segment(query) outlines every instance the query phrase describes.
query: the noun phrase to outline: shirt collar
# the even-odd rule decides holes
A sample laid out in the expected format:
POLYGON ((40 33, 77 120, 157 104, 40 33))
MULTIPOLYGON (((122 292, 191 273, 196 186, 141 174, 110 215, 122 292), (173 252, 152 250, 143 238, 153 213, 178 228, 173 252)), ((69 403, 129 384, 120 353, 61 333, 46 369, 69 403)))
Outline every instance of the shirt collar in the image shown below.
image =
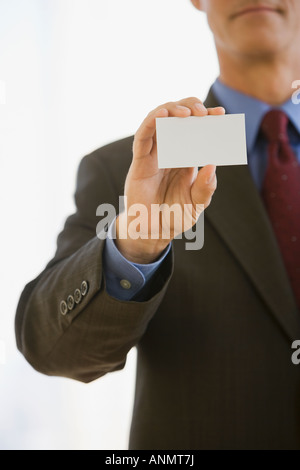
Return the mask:
POLYGON ((300 104, 294 104, 291 99, 290 99, 280 107, 288 116, 290 120, 299 134, 300 136, 300 104))
MULTIPOLYGON (((218 79, 213 85, 213 92, 218 101, 223 105, 227 113, 233 114, 237 114, 241 113, 245 114, 247 145, 248 151, 252 151, 254 147, 262 120, 265 114, 273 107, 268 104, 250 96, 235 90, 225 85, 218 79)), ((281 109, 286 113, 300 135, 300 105, 295 105, 290 98, 286 103, 279 107, 274 107, 277 109, 281 109)))

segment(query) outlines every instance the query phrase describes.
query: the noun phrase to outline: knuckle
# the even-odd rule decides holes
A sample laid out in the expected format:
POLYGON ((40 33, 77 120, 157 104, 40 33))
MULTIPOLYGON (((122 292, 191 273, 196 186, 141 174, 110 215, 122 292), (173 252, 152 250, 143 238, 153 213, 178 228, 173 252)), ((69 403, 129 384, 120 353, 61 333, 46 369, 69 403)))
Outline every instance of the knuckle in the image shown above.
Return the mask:
POLYGON ((201 100, 199 98, 195 97, 189 97, 181 101, 186 103, 188 103, 186 104, 192 105, 196 103, 200 103, 203 104, 201 100))
POLYGON ((158 106, 154 109, 149 112, 147 116, 147 117, 151 117, 158 111, 163 108, 167 108, 168 109, 174 105, 174 103, 172 102, 168 102, 163 104, 162 104, 158 106))
POLYGON ((195 97, 191 97, 187 99, 194 103, 201 103, 202 105, 202 102, 199 98, 195 97))
POLYGON ((183 99, 177 102, 179 104, 184 106, 191 107, 195 105, 196 103, 203 104, 201 100, 199 98, 195 97, 190 97, 183 99))
POLYGON ((169 108, 173 107, 175 103, 171 101, 168 102, 163 105, 164 106, 162 107, 169 108))
POLYGON ((159 108, 160 107, 158 107, 154 109, 149 112, 143 122, 144 122, 156 112, 159 108))

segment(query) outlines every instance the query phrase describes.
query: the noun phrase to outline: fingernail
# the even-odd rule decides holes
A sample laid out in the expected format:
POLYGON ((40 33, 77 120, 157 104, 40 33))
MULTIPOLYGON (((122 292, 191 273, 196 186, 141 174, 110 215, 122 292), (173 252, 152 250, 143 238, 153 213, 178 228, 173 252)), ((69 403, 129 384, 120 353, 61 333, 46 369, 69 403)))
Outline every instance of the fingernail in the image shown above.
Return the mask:
POLYGON ((206 112, 207 114, 207 110, 205 106, 201 103, 195 103, 194 107, 198 110, 202 112, 206 112))
POLYGON ((206 182, 208 185, 212 183, 215 177, 216 173, 216 167, 214 170, 209 177, 208 177, 206 182))

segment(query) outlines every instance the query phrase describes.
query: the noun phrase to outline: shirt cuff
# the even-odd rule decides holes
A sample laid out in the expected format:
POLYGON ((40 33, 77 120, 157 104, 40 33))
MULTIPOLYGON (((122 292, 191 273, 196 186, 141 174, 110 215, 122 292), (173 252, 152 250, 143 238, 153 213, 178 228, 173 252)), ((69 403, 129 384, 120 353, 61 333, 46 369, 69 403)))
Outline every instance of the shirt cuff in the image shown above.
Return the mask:
POLYGON ((111 296, 119 300, 131 300, 135 295, 139 293, 146 283, 157 270, 168 254, 171 248, 171 244, 170 243, 156 262, 148 264, 143 264, 133 263, 129 261, 121 254, 116 245, 113 238, 114 231, 116 218, 109 227, 103 254, 103 260, 104 272, 106 283, 106 290, 111 296))

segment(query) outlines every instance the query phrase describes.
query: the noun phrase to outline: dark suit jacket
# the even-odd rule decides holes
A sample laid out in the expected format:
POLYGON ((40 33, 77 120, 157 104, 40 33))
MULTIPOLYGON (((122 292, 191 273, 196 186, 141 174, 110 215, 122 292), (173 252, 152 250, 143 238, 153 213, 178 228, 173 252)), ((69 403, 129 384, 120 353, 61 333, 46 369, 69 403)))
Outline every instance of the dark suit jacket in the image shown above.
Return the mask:
MULTIPOLYGON (((16 331, 18 347, 33 367, 45 374, 63 376, 86 382, 92 381, 107 373, 124 368, 127 352, 136 345, 138 352, 136 392, 130 440, 130 449, 300 449, 300 368, 291 363, 291 341, 300 338, 300 317, 273 233, 259 195, 246 166, 218 168, 218 188, 205 217, 205 244, 201 251, 185 251, 185 239, 174 241, 172 250, 152 281, 143 291, 143 301, 119 301, 107 295, 102 268, 102 253, 104 242, 96 238, 96 207, 102 203, 111 203, 118 208, 118 196, 123 194, 124 181, 132 158, 132 136, 101 148, 83 159, 79 169, 76 196, 77 212, 68 218, 63 232, 59 235, 56 255, 41 275, 25 287, 19 303, 16 319, 16 331), (89 284, 89 291, 69 314, 62 316, 59 304, 77 289, 85 279, 89 284)), ((217 105, 211 92, 206 105, 217 105)))

